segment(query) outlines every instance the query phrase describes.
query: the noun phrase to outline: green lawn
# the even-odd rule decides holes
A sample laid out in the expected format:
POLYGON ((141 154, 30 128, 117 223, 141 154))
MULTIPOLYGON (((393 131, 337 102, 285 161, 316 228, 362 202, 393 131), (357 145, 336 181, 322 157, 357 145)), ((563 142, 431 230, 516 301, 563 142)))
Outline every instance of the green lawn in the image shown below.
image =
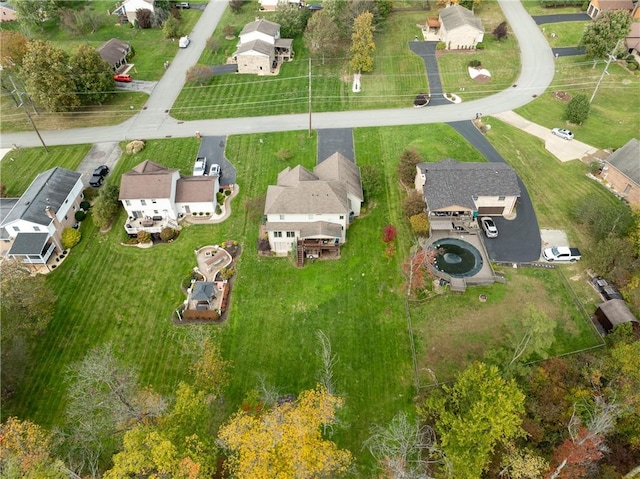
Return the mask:
POLYGON ((578 6, 573 6, 559 7, 549 8, 541 6, 540 0, 522 0, 523 5, 530 15, 550 15, 557 14, 576 13, 580 13, 584 11, 578 6))
POLYGON ((585 28, 590 22, 582 21, 584 22, 566 22, 550 24, 541 26, 541 30, 544 34, 549 44, 552 48, 563 47, 574 47, 579 45, 581 39, 585 28))
POLYGON ((561 58, 556 61, 556 73, 552 83, 546 92, 534 101, 516 110, 519 114, 532 121, 549 128, 567 126, 576 134, 576 139, 599 148, 620 148, 631 138, 640 136, 640 94, 640 76, 631 73, 614 62, 608 68, 609 75, 605 75, 591 107, 588 119, 583 125, 568 124, 566 116, 567 104, 554 98, 553 93, 557 91, 564 91, 573 96, 582 93, 590 98, 598 81, 604 70, 604 62, 599 62, 593 69, 593 62, 585 60, 583 56, 561 58))

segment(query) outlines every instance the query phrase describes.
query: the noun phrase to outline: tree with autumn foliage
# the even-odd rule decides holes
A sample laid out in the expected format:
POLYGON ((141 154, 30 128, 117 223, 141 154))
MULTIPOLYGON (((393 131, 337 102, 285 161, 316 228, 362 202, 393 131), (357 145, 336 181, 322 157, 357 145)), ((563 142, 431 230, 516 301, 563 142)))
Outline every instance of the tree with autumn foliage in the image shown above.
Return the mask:
POLYGON ((427 272, 427 264, 433 261, 434 257, 427 251, 420 249, 407 260, 403 265, 403 269, 408 278, 408 285, 409 293, 414 295, 425 288, 425 279, 427 272))
POLYGON ((400 181, 405 185, 412 185, 414 184, 417 172, 416 167, 419 163, 424 162, 424 160, 415 148, 407 148, 401 154, 397 170, 400 181))
POLYGON ((21 66, 23 58, 27 50, 28 39, 22 33, 5 30, 0 30, 0 65, 3 70, 9 70, 21 66))
POLYGON ((29 478, 66 479, 71 477, 68 470, 61 461, 51 456, 52 442, 50 434, 33 422, 26 420, 21 420, 15 417, 10 417, 0 427, 0 478, 29 478))
POLYGON ((524 435, 521 425, 525 397, 513 380, 507 380, 501 377, 497 367, 476 362, 459 374, 454 385, 450 386, 444 385, 428 397, 420 409, 428 423, 432 423, 439 439, 439 443, 451 465, 454 477, 458 479, 478 479, 490 464, 496 447, 508 444, 513 440, 524 435))
POLYGON ((336 420, 336 412, 343 404, 343 399, 328 393, 325 389, 318 385, 315 389, 303 391, 295 401, 287 402, 257 413, 241 411, 232 416, 228 423, 221 427, 218 434, 218 443, 227 453, 226 469, 234 477, 240 479, 256 479, 277 477, 281 479, 300 479, 320 477, 336 477, 345 472, 352 461, 352 454, 348 451, 339 449, 335 443, 322 437, 321 426, 334 424, 336 420))
POLYGON ((375 29, 373 23, 373 14, 369 12, 365 12, 358 16, 354 21, 352 37, 352 43, 350 49, 350 56, 351 54, 350 64, 352 71, 357 73, 366 72, 371 72, 373 69, 373 54, 376 49, 373 34, 375 29))

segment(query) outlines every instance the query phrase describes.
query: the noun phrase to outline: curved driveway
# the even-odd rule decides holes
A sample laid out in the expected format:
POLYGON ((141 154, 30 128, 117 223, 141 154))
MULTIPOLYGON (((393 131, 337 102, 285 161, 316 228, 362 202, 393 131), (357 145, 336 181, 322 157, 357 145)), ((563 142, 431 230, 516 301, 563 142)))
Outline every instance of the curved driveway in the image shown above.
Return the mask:
MULTIPOLYGON (((146 139, 193 136, 197 130, 204 134, 217 136, 278 131, 304 130, 308 128, 308 114, 180 122, 170 117, 168 113, 184 83, 184 73, 192 65, 196 63, 205 45, 206 39, 215 28, 227 4, 227 0, 210 0, 190 36, 192 41, 189 48, 179 51, 169 68, 152 93, 144 110, 120 125, 56 131, 42 131, 42 135, 47 145, 79 144, 142 138, 146 139)), ((506 90, 489 97, 465 103, 432 106, 422 109, 407 108, 402 109, 313 113, 312 124, 314 129, 327 128, 381 126, 450 122, 472 119, 479 110, 488 115, 511 110, 526 104, 544 92, 553 79, 554 69, 554 56, 541 31, 519 1, 509 0, 498 0, 514 34, 519 39, 521 66, 521 72, 515 84, 506 90)), ((40 146, 39 140, 34 132, 2 134, 0 147, 7 147, 13 144, 23 147, 40 146)))

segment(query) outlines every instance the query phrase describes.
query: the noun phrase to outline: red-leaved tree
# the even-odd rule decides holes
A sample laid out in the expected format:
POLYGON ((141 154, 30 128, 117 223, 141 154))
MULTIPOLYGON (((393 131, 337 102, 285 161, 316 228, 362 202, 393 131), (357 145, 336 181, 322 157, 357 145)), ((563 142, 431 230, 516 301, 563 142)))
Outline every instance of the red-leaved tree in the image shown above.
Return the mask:
POLYGON ((383 228, 383 242, 388 243, 393 242, 395 239, 397 235, 397 231, 394 225, 389 224, 383 228))

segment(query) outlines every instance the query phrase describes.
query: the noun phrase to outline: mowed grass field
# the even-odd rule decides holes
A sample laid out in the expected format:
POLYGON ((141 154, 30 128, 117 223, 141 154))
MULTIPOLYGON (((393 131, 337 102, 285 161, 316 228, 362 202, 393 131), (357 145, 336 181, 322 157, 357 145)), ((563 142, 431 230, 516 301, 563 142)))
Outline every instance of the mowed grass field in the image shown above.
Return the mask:
MULTIPOLYGON (((287 258, 265 258, 255 252, 262 209, 255 206, 283 168, 300 164, 312 169, 316 159, 316 138, 303 132, 236 136, 228 138, 226 155, 238 170, 239 195, 233 200, 231 218, 218 225, 185 227, 176 242, 146 250, 122 246, 124 211, 108 233, 100 233, 88 218, 81 226, 83 240, 47 279, 58 296, 55 316, 46 332, 38 339, 27 374, 13 401, 3 407, 3 415, 16 414, 49 426, 63 423, 66 369, 95 346, 110 342, 126 363, 140 369, 142 386, 148 386, 170 396, 179 380, 187 379, 194 349, 192 337, 199 327, 215 337, 232 366, 232 379, 219 412, 223 418, 238 408, 249 391, 257 387, 260 376, 284 394, 314 387, 320 364, 316 334, 320 329, 329 337, 338 361, 334 372, 338 391, 346 400, 341 427, 335 430, 335 441, 354 452, 364 472, 372 462, 361 446, 373 423, 384 423, 400 410, 412 411, 414 394, 412 361, 404 305, 404 278, 401 265, 414 241, 400 207, 405 192, 397 182, 396 170, 399 155, 406 147, 415 147, 428 162, 450 157, 466 161, 483 161, 482 157, 447 125, 424 125, 392 128, 369 128, 354 130, 357 164, 377 166, 381 176, 381 194, 371 199, 364 215, 352 224, 340 261, 315 262, 297 270, 287 258), (221 325, 200 327, 176 326, 170 321, 172 311, 185 299, 179 284, 195 265, 194 250, 206 244, 217 244, 226 240, 238 240, 244 248, 236 266, 238 272, 230 303, 229 320, 221 325), (383 256, 382 229, 389 223, 398 227, 397 254, 391 260, 383 256), (284 147, 295 153, 289 161, 279 160, 277 154, 284 147)), ((469 361, 482 358, 487 349, 503 345, 521 306, 531 302, 559 320, 557 339, 551 353, 557 354, 599 344, 596 337, 581 318, 562 279, 552 270, 507 272, 508 284, 471 289, 464 295, 446 295, 411 306, 422 384, 427 384, 426 367, 432 369, 440 381, 451 377, 469 361), (477 293, 487 293, 489 300, 478 308, 477 293)), ((489 136, 530 187, 543 226, 567 229, 571 237, 577 234, 566 217, 570 199, 598 193, 599 185, 589 182, 574 164, 553 163, 539 142, 528 140, 529 136, 496 122, 489 136), (555 216, 540 207, 548 201, 559 201, 555 216), (569 195, 557 183, 563 181, 573 185, 569 195)), ((117 183, 121 174, 147 158, 188 173, 199 145, 196 139, 150 141, 139 155, 124 155, 108 179, 117 183)), ((594 301, 581 278, 570 281, 581 302, 594 301)), ((566 276, 581 276, 579 263, 565 270, 566 276)))

